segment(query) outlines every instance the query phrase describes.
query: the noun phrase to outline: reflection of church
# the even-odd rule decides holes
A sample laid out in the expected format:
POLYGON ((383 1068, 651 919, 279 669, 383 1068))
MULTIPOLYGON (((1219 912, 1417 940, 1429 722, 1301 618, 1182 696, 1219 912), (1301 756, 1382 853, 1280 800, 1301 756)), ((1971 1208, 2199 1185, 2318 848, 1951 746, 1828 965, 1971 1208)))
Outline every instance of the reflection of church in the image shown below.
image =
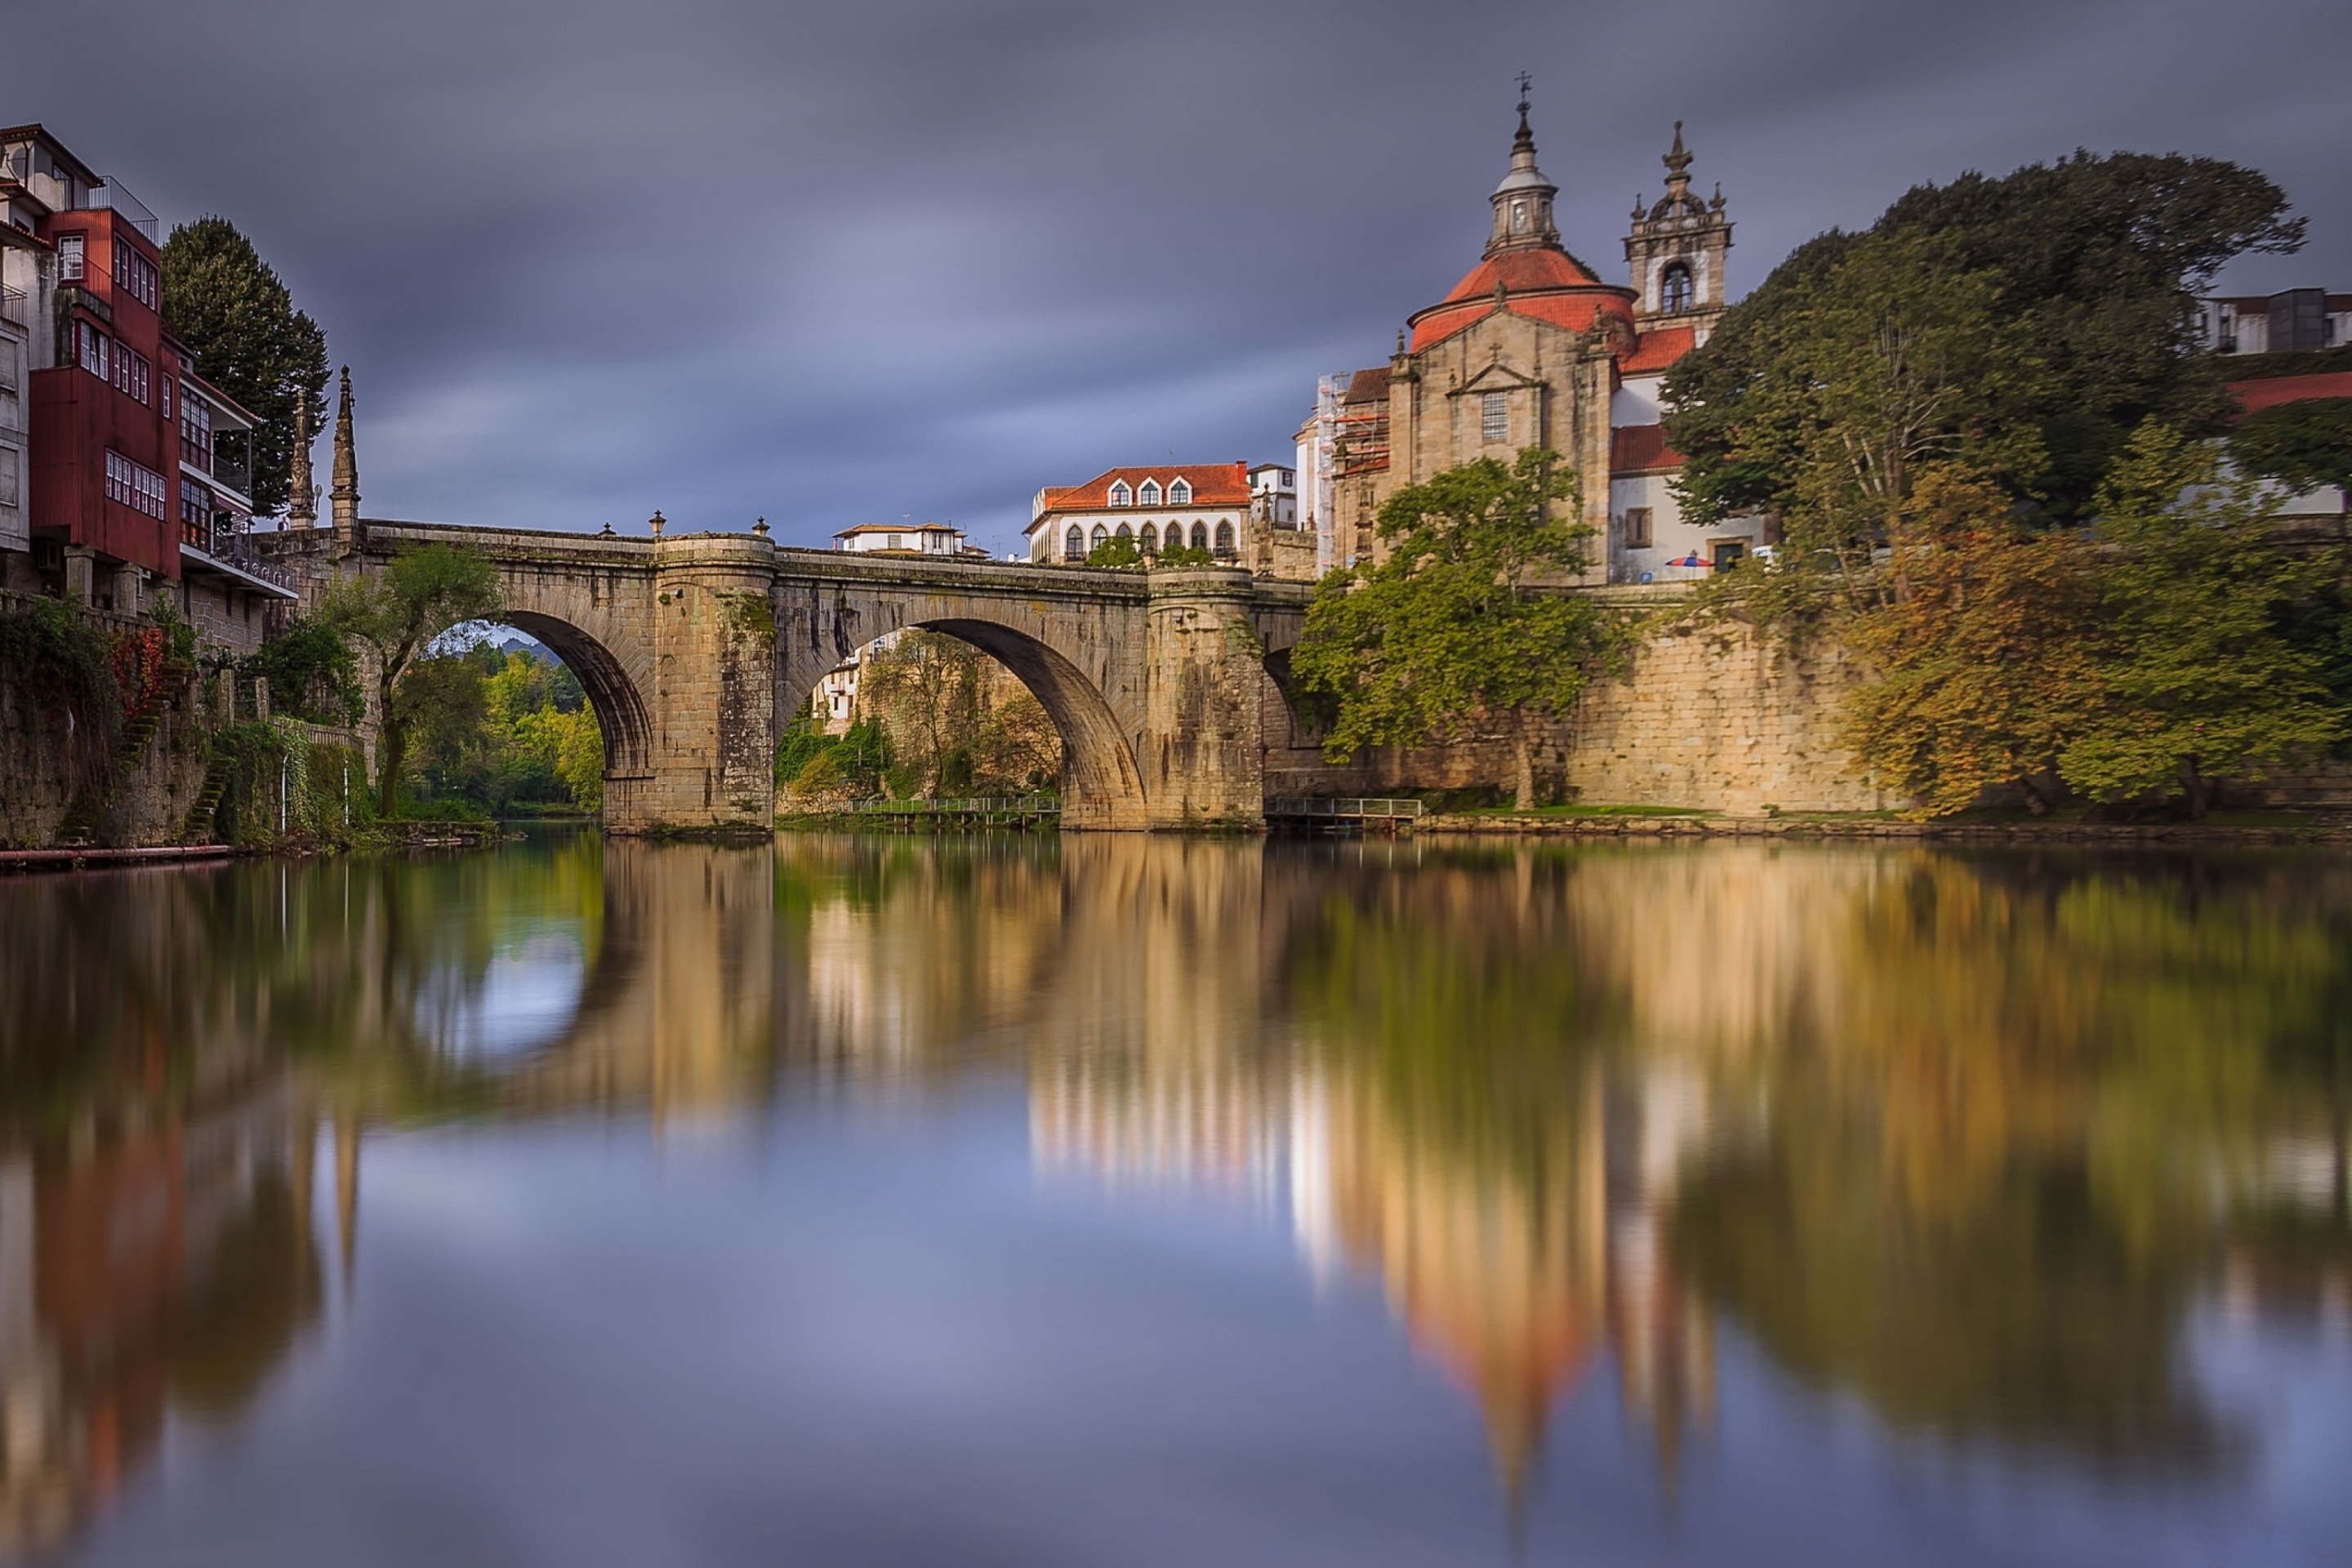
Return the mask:
POLYGON ((1668 563, 1692 555, 1725 566, 1767 542, 1755 519, 1706 527, 1685 524, 1667 480, 1682 462, 1662 439, 1660 384, 1670 366, 1706 340, 1726 308, 1726 264, 1732 229, 1719 189, 1708 199, 1693 193, 1688 153, 1677 124, 1663 197, 1635 209, 1624 245, 1630 284, 1610 284, 1564 247, 1553 214, 1557 189, 1538 169, 1524 98, 1508 172, 1491 195, 1492 223, 1482 259, 1440 301, 1412 314, 1390 362, 1323 382, 1315 413, 1297 435, 1300 501, 1327 570, 1374 556, 1377 508, 1394 491, 1465 463, 1541 446, 1559 452, 1583 477, 1584 520, 1596 530, 1592 576, 1622 583, 1701 575, 1668 563))
POLYGON ((1688 1075, 1660 1068, 1622 1085, 1597 1077, 1546 1131, 1547 1145, 1533 1159, 1497 1158, 1494 1150, 1448 1144, 1395 1103, 1376 1073, 1248 1071, 1227 1052, 1192 1050, 1062 1056, 1036 1064, 1030 1078, 1033 1159, 1045 1170, 1088 1169, 1117 1186, 1154 1184, 1266 1194, 1286 1174, 1295 1237, 1318 1273, 1350 1268, 1377 1278, 1417 1349, 1445 1369, 1477 1404, 1506 1488, 1517 1496, 1536 1462, 1552 1410, 1604 1355, 1613 1358, 1624 1410, 1650 1428, 1664 1472, 1672 1472, 1686 1426, 1711 1419, 1714 1397, 1713 1331, 1706 1308, 1684 1289, 1665 1255, 1664 1234, 1680 1163, 1706 1132, 1702 1089, 1688 1075))

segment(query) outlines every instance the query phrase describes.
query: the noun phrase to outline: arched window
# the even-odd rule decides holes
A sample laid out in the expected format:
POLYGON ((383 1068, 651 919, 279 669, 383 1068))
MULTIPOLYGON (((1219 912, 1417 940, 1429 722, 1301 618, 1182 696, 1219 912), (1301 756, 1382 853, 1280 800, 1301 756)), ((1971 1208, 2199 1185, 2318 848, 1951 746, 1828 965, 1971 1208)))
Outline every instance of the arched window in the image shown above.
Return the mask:
POLYGON ((1528 226, 1528 203, 1522 199, 1512 202, 1510 211, 1510 226, 1513 233, 1525 233, 1528 226))
POLYGON ((1662 308, 1664 312, 1676 313, 1690 310, 1694 302, 1694 289, 1690 268, 1678 261, 1668 265, 1664 273, 1661 285, 1662 308))
POLYGON ((1191 501, 1192 493, 1189 482, 1180 478, 1172 481, 1168 489, 1168 502, 1173 506, 1188 505, 1191 501))
POLYGON ((1079 525, 1072 524, 1067 531, 1065 542, 1065 552, 1066 559, 1075 560, 1083 558, 1086 552, 1084 534, 1079 525))
POLYGON ((1098 522, 1092 527, 1090 543, 1095 546, 1100 546, 1108 542, 1108 534, 1105 525, 1098 522))
POLYGON ((1109 490, 1108 504, 1115 507, 1123 507, 1130 504, 1131 493, 1124 479, 1114 483, 1109 490))
POLYGON ((1138 495, 1139 504, 1145 506, 1158 506, 1160 501, 1160 489, 1156 480, 1148 479, 1140 486, 1138 495))
POLYGON ((1116 529, 1116 537, 1123 541, 1132 542, 1133 534, 1129 525, 1123 521, 1116 529))
POLYGON ((1215 552, 1221 555, 1231 555, 1234 550, 1234 531, 1230 521, 1221 521, 1215 529, 1215 552))
POLYGON ((1142 528, 1140 537, 1140 548, 1147 552, 1156 552, 1158 545, 1158 539, 1156 528, 1152 523, 1147 522, 1142 528))
POLYGON ((1191 548, 1197 550, 1206 550, 1208 546, 1208 538, 1205 525, 1196 521, 1191 526, 1191 548))

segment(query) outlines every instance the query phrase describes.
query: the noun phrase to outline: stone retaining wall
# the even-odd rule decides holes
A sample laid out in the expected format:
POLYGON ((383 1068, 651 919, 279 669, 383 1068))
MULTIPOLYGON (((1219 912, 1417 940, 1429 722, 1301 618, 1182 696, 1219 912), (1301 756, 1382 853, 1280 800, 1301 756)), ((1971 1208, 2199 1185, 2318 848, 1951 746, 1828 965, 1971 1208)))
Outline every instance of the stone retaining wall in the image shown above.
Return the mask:
MULTIPOLYGON (((1906 804, 1878 790, 1856 768, 1837 737, 1844 698, 1861 676, 1835 647, 1811 647, 1801 658, 1741 624, 1722 624, 1654 636, 1635 652, 1623 678, 1595 683, 1569 723, 1558 727, 1538 757, 1538 774, 1585 802, 1680 807, 1739 815, 1882 810, 1906 804)), ((1323 762, 1313 732, 1297 721, 1271 678, 1265 682, 1268 795, 1374 795, 1465 788, 1510 778, 1509 748, 1494 742, 1413 751, 1375 747, 1344 767, 1323 762)))
MULTIPOLYGON (((203 721, 193 687, 171 702, 138 764, 121 785, 97 831, 100 844, 135 848, 173 844, 202 786, 207 766, 203 721)), ((79 778, 71 764, 70 737, 64 723, 31 709, 11 684, 0 679, 0 845, 37 848, 50 845, 73 804, 79 778)))

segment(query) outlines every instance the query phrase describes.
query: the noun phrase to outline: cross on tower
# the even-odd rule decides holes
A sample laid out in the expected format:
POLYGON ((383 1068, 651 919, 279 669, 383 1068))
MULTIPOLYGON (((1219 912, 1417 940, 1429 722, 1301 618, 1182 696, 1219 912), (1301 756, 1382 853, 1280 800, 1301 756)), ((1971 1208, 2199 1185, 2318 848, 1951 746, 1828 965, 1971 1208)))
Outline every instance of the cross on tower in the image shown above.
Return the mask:
POLYGON ((1518 74, 1517 80, 1520 94, 1517 108, 1522 114, 1526 113, 1529 107, 1529 90, 1531 84, 1531 76, 1524 71, 1518 74))

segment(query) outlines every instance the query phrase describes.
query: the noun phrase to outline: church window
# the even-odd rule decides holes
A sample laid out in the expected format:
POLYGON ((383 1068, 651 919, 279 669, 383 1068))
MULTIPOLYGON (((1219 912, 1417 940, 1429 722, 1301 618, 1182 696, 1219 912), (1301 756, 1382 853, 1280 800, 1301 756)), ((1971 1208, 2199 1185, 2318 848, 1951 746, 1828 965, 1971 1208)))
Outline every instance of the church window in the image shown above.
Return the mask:
POLYGON ((1156 480, 1146 479, 1138 492, 1139 504, 1145 506, 1158 506, 1160 500, 1160 489, 1156 480))
POLYGON ((1180 478, 1172 481, 1168 489, 1168 500, 1170 504, 1175 506, 1188 505, 1191 501, 1192 494, 1189 482, 1180 478))
POLYGON ((1085 553, 1084 535, 1080 526, 1074 524, 1068 528, 1065 542, 1065 559, 1073 560, 1081 559, 1085 553))
POLYGON ((1215 550, 1218 554, 1228 556, 1234 552, 1234 531, 1230 521, 1221 521, 1216 527, 1215 537, 1215 550))
POLYGON ((1104 525, 1098 522, 1092 527, 1090 542, 1093 546, 1099 546, 1107 542, 1108 538, 1108 531, 1104 525))
POLYGON ((1114 483, 1110 489, 1108 500, 1110 505, 1117 507, 1123 507, 1131 503, 1131 491, 1123 479, 1114 483))
POLYGON ((1507 439, 1507 395, 1499 391, 1483 394, 1481 408, 1481 441, 1486 444, 1499 443, 1507 439))
POLYGON ((1142 528, 1140 538, 1141 548, 1148 552, 1156 552, 1158 546, 1158 537, 1155 524, 1148 522, 1142 528))
POLYGON ((1117 538, 1122 541, 1132 542, 1133 533, 1129 524, 1122 522, 1118 527, 1116 531, 1117 538))
POLYGON ((1196 550, 1205 550, 1208 546, 1208 539, 1205 527, 1202 523, 1195 522, 1191 527, 1191 547, 1196 550))
POLYGON ((1661 284, 1662 309, 1669 314, 1690 310, 1694 302, 1694 289, 1691 271, 1685 264, 1675 261, 1665 268, 1661 284))
POLYGON ((1652 545, 1652 509, 1646 507, 1628 508, 1624 515, 1623 545, 1627 550, 1646 550, 1652 545))
POLYGON ((1528 226, 1528 205, 1524 199, 1511 203, 1511 228, 1514 233, 1525 233, 1528 226))

